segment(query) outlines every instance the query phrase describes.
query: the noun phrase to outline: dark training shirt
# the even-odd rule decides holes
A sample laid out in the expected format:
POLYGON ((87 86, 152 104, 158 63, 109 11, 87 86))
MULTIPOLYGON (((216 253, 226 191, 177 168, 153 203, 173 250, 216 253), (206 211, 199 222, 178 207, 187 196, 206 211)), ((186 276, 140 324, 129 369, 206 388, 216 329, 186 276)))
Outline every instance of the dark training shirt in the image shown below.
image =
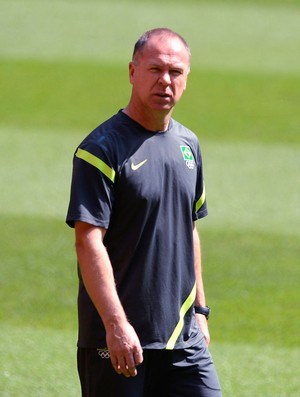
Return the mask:
MULTIPOLYGON (((200 148, 197 138, 192 132, 171 118, 168 130, 164 132, 155 132, 146 130, 121 111, 98 127, 81 143, 74 156, 70 203, 67 216, 67 224, 73 228, 75 221, 81 221, 107 229, 104 240, 113 268, 118 293, 128 319, 138 334, 143 348, 162 349, 184 348, 190 346, 202 337, 194 315, 193 306, 196 293, 192 228, 194 221, 207 215, 200 148)), ((101 348, 106 346, 105 331, 101 320, 87 293, 80 276, 78 301, 79 319, 79 347, 101 348)))

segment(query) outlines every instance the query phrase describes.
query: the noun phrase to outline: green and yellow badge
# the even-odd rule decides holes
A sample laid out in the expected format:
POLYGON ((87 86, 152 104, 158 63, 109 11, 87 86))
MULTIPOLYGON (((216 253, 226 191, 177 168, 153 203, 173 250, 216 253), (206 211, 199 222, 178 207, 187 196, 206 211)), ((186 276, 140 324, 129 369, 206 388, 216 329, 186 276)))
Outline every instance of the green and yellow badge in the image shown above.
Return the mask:
POLYGON ((190 147, 189 146, 181 145, 180 148, 184 159, 188 168, 193 169, 195 165, 195 163, 194 159, 193 154, 190 147))

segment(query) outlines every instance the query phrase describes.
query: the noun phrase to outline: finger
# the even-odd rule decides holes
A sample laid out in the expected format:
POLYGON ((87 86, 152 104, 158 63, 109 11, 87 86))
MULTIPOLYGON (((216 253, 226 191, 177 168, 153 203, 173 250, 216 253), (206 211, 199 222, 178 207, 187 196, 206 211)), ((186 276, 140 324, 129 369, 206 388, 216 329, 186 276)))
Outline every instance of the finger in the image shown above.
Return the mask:
POLYGON ((133 372, 132 367, 130 361, 128 364, 128 359, 125 358, 127 357, 119 357, 118 366, 118 373, 120 373, 124 375, 126 377, 130 377, 131 375, 132 377, 131 372, 133 372), (128 369, 131 368, 131 370, 128 369))
POLYGON ((119 365, 113 365, 113 367, 117 374, 120 375, 122 374, 122 371, 119 365))
POLYGON ((128 362, 128 370, 131 377, 132 377, 136 376, 138 371, 137 370, 136 366, 140 365, 143 361, 143 353, 141 352, 137 352, 132 355, 132 359, 129 359, 128 362))
POLYGON ((118 375, 121 375, 122 374, 122 370, 121 370, 120 366, 116 365, 112 366, 114 367, 114 369, 118 375))
POLYGON ((137 366, 141 364, 143 361, 143 352, 142 350, 140 351, 136 351, 134 354, 134 360, 136 366, 137 364, 137 366))
POLYGON ((128 353, 125 358, 126 364, 126 368, 128 372, 129 376, 133 377, 137 375, 137 371, 135 362, 134 358, 134 354, 130 353, 128 353))
POLYGON ((113 367, 116 372, 120 375, 122 374, 122 371, 118 363, 118 360, 116 356, 112 356, 111 354, 111 362, 113 367))
POLYGON ((137 370, 135 366, 133 367, 127 367, 128 371, 130 377, 135 377, 137 374, 137 370))
POLYGON ((210 342, 210 337, 211 336, 207 335, 206 334, 205 339, 207 347, 209 346, 210 342))

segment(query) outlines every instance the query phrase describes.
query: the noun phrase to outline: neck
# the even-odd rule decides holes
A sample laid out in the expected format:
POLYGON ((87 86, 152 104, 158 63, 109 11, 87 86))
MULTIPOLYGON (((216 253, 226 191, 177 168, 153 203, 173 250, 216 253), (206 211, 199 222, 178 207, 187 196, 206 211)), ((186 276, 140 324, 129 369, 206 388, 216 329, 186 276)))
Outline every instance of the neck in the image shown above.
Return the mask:
POLYGON ((130 102, 127 107, 122 111, 127 115, 146 129, 150 131, 161 132, 166 131, 168 128, 172 112, 172 109, 167 111, 155 111, 144 109, 141 111, 136 107, 132 106, 130 102))

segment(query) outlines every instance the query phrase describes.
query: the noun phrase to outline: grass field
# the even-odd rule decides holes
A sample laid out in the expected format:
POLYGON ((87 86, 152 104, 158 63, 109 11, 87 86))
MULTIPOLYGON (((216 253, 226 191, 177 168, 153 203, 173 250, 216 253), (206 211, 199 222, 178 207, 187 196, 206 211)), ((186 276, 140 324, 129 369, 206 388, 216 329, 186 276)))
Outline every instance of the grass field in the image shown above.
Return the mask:
POLYGON ((225 397, 298 397, 300 392, 299 346, 300 302, 299 280, 300 236, 300 0, 227 1, 161 1, 31 0, 0 0, 0 182, 0 220, 2 224, 0 243, 0 322, 0 397, 71 397, 80 395, 76 369, 76 308, 77 276, 72 231, 65 226, 64 219, 68 202, 72 157, 75 147, 91 129, 127 103, 130 87, 127 78, 127 66, 134 42, 142 31, 157 26, 168 26, 182 33, 192 47, 192 68, 187 91, 173 116, 197 132, 202 145, 210 217, 198 223, 201 236, 207 299, 213 310, 210 326, 212 337, 211 349, 217 366, 225 397))

